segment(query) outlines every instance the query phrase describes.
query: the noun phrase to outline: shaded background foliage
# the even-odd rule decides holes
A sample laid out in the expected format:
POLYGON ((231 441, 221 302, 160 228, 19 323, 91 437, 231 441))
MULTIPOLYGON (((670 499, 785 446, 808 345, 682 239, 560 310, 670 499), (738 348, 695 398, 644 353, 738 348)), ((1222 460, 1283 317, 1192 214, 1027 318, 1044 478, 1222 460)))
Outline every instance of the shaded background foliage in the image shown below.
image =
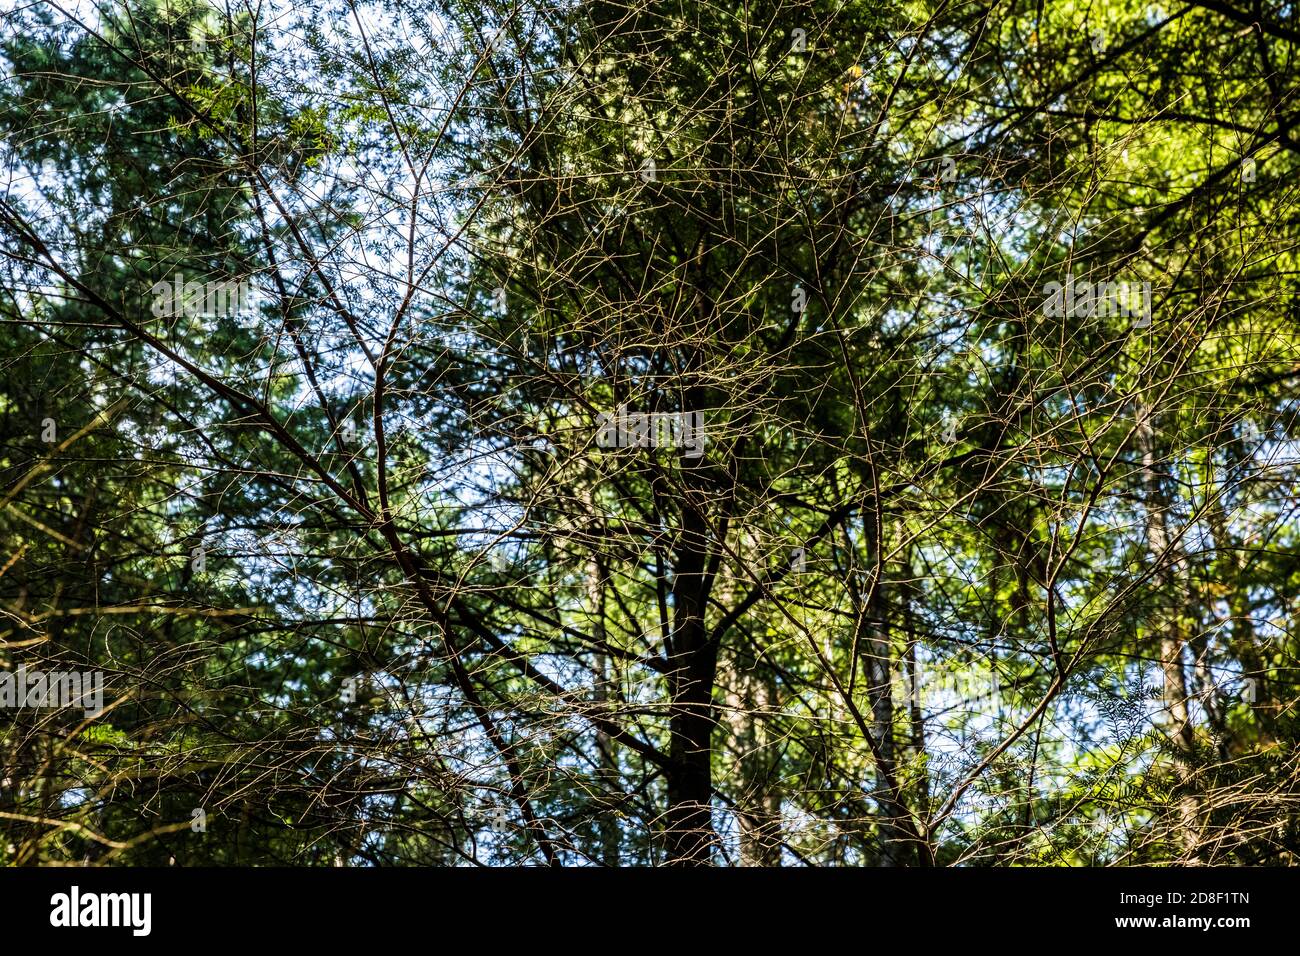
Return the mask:
POLYGON ((1286 5, 764 3, 729 9, 686 3, 210 5, 133 0, 3 13, 0 385, 0 667, 104 671, 107 712, 0 710, 0 858, 10 864, 479 864, 1010 865, 1293 862, 1296 838, 1295 549, 1294 14, 1286 5), (596 447, 597 415, 623 409, 704 415, 706 451, 596 447), (1045 284, 1072 278, 1150 287, 1152 319, 1045 311, 1045 284), (258 294, 249 310, 218 315, 158 314, 155 283, 248 281, 258 294))

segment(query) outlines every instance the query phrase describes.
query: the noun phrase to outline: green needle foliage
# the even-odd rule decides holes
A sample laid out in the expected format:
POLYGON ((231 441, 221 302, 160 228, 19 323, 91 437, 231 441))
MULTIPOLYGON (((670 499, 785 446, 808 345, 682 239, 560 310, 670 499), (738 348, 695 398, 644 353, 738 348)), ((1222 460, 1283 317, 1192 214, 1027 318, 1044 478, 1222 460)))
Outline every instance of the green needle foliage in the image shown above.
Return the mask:
POLYGON ((1298 534, 1297 73, 1300 33, 1290 6, 759 2, 329 2, 226 8, 194 0, 109 0, 70 11, 41 3, 0 17, 0 862, 223 865, 1287 865, 1296 863, 1298 534), (102 676, 103 705, 18 694, 37 674, 102 676))

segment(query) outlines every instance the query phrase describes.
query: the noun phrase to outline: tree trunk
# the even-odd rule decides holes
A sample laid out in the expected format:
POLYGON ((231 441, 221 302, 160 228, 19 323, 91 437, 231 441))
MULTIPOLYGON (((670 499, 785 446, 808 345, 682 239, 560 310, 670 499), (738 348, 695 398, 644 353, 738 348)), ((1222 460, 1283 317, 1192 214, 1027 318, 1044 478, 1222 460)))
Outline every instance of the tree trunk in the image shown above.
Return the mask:
MULTIPOLYGON (((895 798, 891 781, 896 780, 895 759, 893 681, 895 661, 887 623, 884 597, 886 588, 883 559, 873 554, 882 579, 876 583, 860 616, 860 634, 865 636, 863 657, 866 686, 872 721, 871 732, 878 744, 880 758, 876 763, 874 778, 875 798, 880 811, 879 837, 881 842, 876 865, 889 867, 905 865, 915 859, 919 848, 913 845, 903 822, 908 813, 895 798)), ((874 550, 876 546, 875 522, 869 513, 864 519, 864 536, 874 550)))
MULTIPOLYGON (((617 814, 617 800, 613 796, 617 789, 619 780, 615 742, 605 730, 599 728, 595 734, 597 770, 599 785, 598 811, 600 815, 598 826, 600 838, 600 862, 607 867, 620 866, 620 828, 617 814)), ((592 618, 592 637, 599 645, 604 645, 606 636, 604 596, 605 590, 605 574, 599 558, 594 555, 588 562, 586 584, 588 601, 592 618)), ((612 692, 607 655, 598 650, 594 655, 595 682, 594 693, 597 708, 603 716, 609 716, 608 705, 615 696, 612 692)))
MULTIPOLYGON (((1185 633, 1184 620, 1180 605, 1172 604, 1167 619, 1160 622, 1160 663, 1163 679, 1163 705, 1169 716, 1169 737, 1179 755, 1175 762, 1175 771, 1182 793, 1177 802, 1179 839, 1189 860, 1198 860, 1198 830, 1199 808, 1196 796, 1187 790, 1191 784, 1192 769, 1188 759, 1194 748, 1193 732, 1189 718, 1187 685, 1184 658, 1185 633)), ((1153 407, 1139 407, 1140 420, 1138 436, 1142 459, 1149 550, 1157 564, 1155 578, 1160 594, 1167 597, 1175 594, 1177 585, 1173 571, 1173 552, 1167 521, 1169 502, 1158 468, 1157 446, 1153 407)))
POLYGON ((709 865, 716 842, 711 816, 711 736, 715 721, 712 698, 717 662, 717 647, 708 641, 704 613, 707 597, 705 567, 708 527, 694 508, 684 503, 682 539, 676 558, 676 573, 672 587, 674 618, 669 651, 667 683, 670 697, 668 791, 666 845, 670 865, 709 865))
POLYGON ((775 692, 768 677, 748 663, 742 663, 733 676, 733 686, 729 694, 728 721, 736 749, 739 780, 736 814, 739 831, 741 866, 772 867, 780 866, 781 822, 781 796, 776 775, 775 749, 767 731, 767 720, 775 708, 775 692))

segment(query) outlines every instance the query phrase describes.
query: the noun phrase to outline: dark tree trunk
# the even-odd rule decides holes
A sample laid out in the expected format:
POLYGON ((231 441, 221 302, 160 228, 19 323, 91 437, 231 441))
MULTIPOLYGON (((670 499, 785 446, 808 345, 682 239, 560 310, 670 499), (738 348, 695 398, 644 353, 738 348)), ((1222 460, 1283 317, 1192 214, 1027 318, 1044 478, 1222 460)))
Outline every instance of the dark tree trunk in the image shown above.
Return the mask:
POLYGON ((670 865, 709 865, 716 842, 711 816, 711 736, 716 721, 712 701, 717 663, 717 647, 708 640, 704 616, 707 593, 706 567, 707 527, 694 507, 683 505, 683 533, 676 560, 676 575, 673 582, 674 621, 669 652, 670 733, 666 845, 670 865))

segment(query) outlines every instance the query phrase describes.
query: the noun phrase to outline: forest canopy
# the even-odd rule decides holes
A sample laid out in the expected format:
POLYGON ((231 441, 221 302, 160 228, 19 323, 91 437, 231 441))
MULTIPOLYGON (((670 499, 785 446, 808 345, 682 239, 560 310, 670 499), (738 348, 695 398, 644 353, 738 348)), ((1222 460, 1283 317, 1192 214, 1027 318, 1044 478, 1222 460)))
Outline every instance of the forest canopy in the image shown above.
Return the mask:
POLYGON ((556 865, 933 866, 1290 865, 1300 849, 1298 277, 1300 20, 1292 3, 797 0, 715 5, 686 0, 319 0, 210 4, 201 0, 41 0, 0 11, 0 864, 373 866, 556 865))

